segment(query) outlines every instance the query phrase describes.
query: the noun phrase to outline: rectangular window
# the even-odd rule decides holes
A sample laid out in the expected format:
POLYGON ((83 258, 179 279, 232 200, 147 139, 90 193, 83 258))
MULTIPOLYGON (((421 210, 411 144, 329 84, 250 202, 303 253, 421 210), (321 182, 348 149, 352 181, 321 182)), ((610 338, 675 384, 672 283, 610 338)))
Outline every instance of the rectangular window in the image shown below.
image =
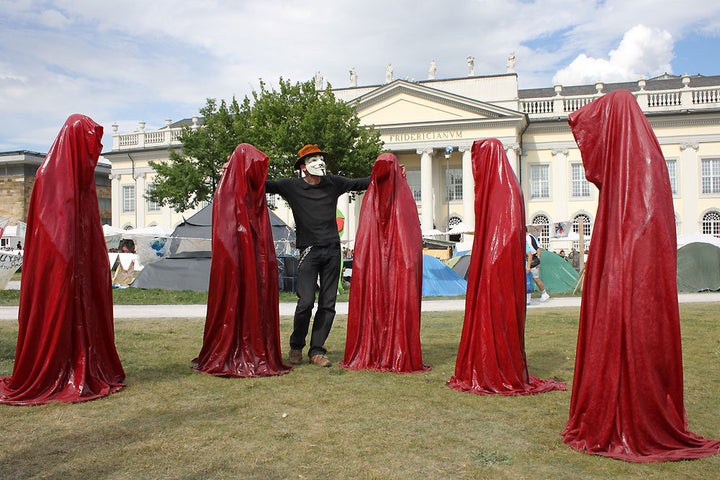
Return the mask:
POLYGON ((122 209, 123 213, 129 213, 135 211, 135 185, 124 185, 122 188, 122 209))
POLYGON ((416 202, 421 202, 421 172, 418 170, 406 170, 406 178, 414 198, 416 202))
POLYGON ((572 181, 571 188, 571 197, 590 197, 590 182, 587 181, 585 177, 583 165, 580 163, 572 163, 571 168, 572 181))
POLYGON ((678 193, 677 186, 677 176, 676 171, 677 163, 676 159, 666 159, 666 160, 671 188, 672 194, 675 195, 678 193))
POLYGON ((549 171, 549 165, 530 165, 530 198, 550 198, 549 171))
POLYGON ((447 169, 446 172, 446 201, 462 200, 462 169, 447 169))
POLYGON ((704 194, 720 194, 720 159, 703 159, 701 163, 701 192, 704 194))
MULTIPOLYGON (((161 205, 157 202, 148 199, 147 202, 147 211, 150 212, 157 212, 161 211, 161 205)), ((147 185, 147 189, 146 191, 148 195, 152 192, 154 185, 151 183, 147 185)))

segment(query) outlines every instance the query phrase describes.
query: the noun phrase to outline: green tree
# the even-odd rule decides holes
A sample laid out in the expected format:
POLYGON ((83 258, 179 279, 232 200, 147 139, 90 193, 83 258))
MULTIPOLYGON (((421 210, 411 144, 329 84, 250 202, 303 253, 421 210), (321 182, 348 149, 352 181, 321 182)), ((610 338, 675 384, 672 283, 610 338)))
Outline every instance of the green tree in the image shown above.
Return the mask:
POLYGON ((182 151, 172 151, 168 162, 150 162, 157 174, 153 183, 154 187, 146 196, 152 200, 180 211, 196 207, 200 202, 211 200, 220 178, 222 164, 239 143, 251 143, 270 157, 268 177, 272 179, 295 175, 293 165, 299 149, 307 143, 316 143, 329 154, 327 165, 329 172, 349 177, 360 177, 369 175, 373 162, 382 149, 379 133, 371 127, 361 126, 354 106, 336 99, 329 84, 324 91, 316 91, 313 80, 295 84, 281 78, 277 89, 272 89, 262 80, 259 89, 238 103, 235 98, 228 102, 209 99, 201 110, 202 124, 200 128, 184 128, 179 138, 182 143, 182 151))

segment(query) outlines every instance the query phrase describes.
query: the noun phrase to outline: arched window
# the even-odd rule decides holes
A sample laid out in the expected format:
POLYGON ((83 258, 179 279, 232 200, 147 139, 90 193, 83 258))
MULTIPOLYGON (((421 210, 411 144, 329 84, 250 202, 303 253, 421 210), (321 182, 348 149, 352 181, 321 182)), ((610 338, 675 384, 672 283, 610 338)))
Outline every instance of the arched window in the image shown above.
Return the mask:
POLYGON ((549 245, 550 237, 550 228, 549 230, 550 223, 549 219, 546 215, 542 214, 536 214, 532 219, 531 223, 539 227, 539 234, 537 239, 543 248, 548 249, 549 245))
POLYGON ((702 220, 702 233, 714 236, 720 238, 720 212, 716 211, 709 211, 703 215, 702 220))
POLYGON ((581 213, 574 217, 573 222, 572 229, 574 233, 579 233, 579 219, 582 218, 583 220, 583 232, 585 237, 591 236, 591 221, 589 216, 585 214, 581 213))
MULTIPOLYGON (((448 230, 452 229, 455 226, 461 223, 462 219, 455 215, 451 215, 448 221, 448 230)), ((449 235, 449 239, 450 241, 459 242, 462 234, 452 234, 454 235, 449 235)))

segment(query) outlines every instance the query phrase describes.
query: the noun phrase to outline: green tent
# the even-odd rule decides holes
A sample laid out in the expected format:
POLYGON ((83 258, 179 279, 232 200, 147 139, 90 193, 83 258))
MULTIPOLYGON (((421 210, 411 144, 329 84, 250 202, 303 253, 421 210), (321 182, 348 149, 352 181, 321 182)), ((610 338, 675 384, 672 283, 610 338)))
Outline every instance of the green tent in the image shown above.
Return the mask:
POLYGON ((569 261, 551 251, 542 250, 541 256, 540 277, 546 288, 549 293, 569 293, 573 291, 577 285, 579 276, 578 272, 573 268, 569 261))
MULTIPOLYGON (((548 293, 568 293, 574 290, 578 281, 579 275, 569 262, 562 257, 550 251, 542 250, 541 257, 540 275, 548 293)), ((467 274, 470 262, 470 254, 449 258, 445 263, 467 280, 467 274)))
POLYGON ((712 290, 716 291, 720 290, 720 248, 710 243, 695 242, 685 245, 677 250, 677 287, 679 292, 695 292, 712 290))

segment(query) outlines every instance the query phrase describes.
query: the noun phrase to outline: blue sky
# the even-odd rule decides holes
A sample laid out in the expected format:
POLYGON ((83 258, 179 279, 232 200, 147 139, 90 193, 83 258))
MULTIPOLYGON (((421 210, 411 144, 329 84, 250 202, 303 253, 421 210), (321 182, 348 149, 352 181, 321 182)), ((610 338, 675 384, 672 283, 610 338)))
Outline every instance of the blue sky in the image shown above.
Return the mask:
POLYGON ((257 88, 260 78, 274 86, 280 77, 294 81, 309 80, 318 72, 335 87, 349 86, 349 69, 355 67, 360 85, 384 83, 386 64, 392 64, 395 78, 426 80, 431 60, 437 62, 437 78, 453 78, 467 75, 466 56, 475 57, 475 75, 505 73, 507 55, 514 51, 520 88, 548 87, 557 82, 565 85, 634 80, 664 73, 720 75, 720 1, 696 0, 689 9, 661 0, 609 0, 601 1, 555 0, 459 0, 455 2, 410 1, 290 0, 172 0, 100 2, 93 0, 0 0, 0 151, 25 150, 47 152, 66 118, 73 113, 87 114, 105 127, 104 151, 111 149, 111 124, 118 123, 120 133, 132 132, 144 120, 150 130, 196 114, 208 98, 229 99, 234 95, 241 98, 257 88))

